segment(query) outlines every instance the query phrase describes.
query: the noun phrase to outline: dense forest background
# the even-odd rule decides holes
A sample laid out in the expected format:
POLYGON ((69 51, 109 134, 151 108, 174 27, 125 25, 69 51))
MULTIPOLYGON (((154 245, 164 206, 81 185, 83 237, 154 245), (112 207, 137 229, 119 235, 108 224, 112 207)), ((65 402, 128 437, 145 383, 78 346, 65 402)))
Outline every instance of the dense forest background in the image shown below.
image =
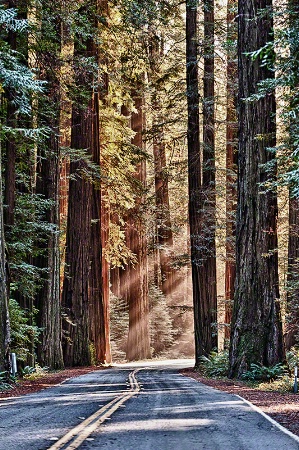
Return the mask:
POLYGON ((298 343, 298 141, 297 137, 298 7, 296 1, 273 4, 268 0, 215 2, 211 0, 163 1, 58 1, 50 5, 48 1, 13 0, 0 4, 0 93, 1 97, 0 132, 1 169, 0 236, 1 261, 0 270, 0 369, 9 369, 9 353, 16 352, 19 364, 41 365, 52 369, 155 357, 193 356, 195 347, 195 364, 213 351, 229 351, 229 376, 239 376, 254 363, 270 366, 284 361, 286 351, 298 343))

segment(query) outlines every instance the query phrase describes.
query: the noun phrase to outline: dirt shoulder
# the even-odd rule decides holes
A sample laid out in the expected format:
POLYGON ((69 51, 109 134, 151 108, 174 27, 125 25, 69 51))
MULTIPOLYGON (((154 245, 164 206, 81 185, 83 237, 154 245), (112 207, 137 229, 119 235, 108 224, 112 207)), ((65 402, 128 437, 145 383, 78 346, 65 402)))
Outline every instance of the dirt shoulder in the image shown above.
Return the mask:
POLYGON ((241 382, 234 380, 221 380, 205 378, 201 376, 192 369, 187 369, 181 372, 187 376, 191 377, 204 384, 228 393, 239 395, 260 408, 264 412, 286 428, 298 436, 299 436, 299 394, 272 392, 263 391, 246 386, 241 382))
POLYGON ((61 383, 67 379, 77 377, 95 370, 100 370, 104 367, 92 366, 90 367, 86 367, 72 368, 50 373, 46 373, 39 377, 33 380, 29 380, 23 379, 17 382, 12 388, 12 389, 0 392, 0 399, 10 397, 14 397, 36 392, 61 383))

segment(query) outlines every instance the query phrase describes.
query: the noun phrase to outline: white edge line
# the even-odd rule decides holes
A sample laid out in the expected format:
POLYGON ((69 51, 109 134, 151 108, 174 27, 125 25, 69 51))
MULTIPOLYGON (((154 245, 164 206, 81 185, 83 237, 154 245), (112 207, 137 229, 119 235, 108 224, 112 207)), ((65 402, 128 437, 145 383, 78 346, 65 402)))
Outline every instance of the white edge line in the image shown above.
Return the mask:
POLYGON ((297 442, 299 442, 299 437, 273 419, 260 408, 249 401, 240 396, 241 395, 233 394, 247 404, 254 410, 261 415, 273 425, 277 427, 278 429, 292 438, 297 442))

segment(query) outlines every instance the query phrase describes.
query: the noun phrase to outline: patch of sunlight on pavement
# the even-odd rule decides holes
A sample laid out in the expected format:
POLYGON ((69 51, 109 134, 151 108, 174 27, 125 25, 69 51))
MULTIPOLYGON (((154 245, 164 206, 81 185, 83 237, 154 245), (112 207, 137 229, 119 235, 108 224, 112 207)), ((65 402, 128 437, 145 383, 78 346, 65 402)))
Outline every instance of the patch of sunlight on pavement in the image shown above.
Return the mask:
POLYGON ((123 363, 113 364, 114 367, 118 367, 123 368, 128 366, 129 367, 152 367, 163 366, 172 365, 170 366, 176 365, 180 366, 183 365, 187 367, 190 366, 194 366, 196 360, 192 359, 170 359, 168 360, 148 360, 133 362, 129 362, 123 363))
POLYGON ((216 423, 216 421, 208 419, 200 419, 192 418, 188 419, 185 418, 181 419, 153 419, 150 421, 143 420, 139 421, 134 419, 134 422, 125 422, 115 424, 113 429, 113 433, 133 430, 136 431, 145 431, 149 430, 153 431, 164 430, 172 430, 179 431, 181 430, 186 431, 191 428, 206 427, 214 426, 216 423))
POLYGON ((183 406, 178 405, 169 407, 159 407, 155 408, 155 411, 159 411, 165 413, 169 412, 174 415, 176 414, 189 413, 193 413, 199 411, 205 411, 214 410, 216 406, 218 410, 225 409, 232 407, 232 408, 237 407, 239 411, 251 411, 250 407, 240 400, 240 401, 216 402, 208 402, 203 404, 197 405, 181 405, 183 406))

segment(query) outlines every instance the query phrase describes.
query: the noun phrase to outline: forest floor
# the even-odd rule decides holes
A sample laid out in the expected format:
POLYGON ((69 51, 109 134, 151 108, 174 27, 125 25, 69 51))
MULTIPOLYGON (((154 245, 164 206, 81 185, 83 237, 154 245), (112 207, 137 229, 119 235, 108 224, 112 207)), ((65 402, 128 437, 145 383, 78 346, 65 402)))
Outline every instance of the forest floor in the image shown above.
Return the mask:
MULTIPOLYGON (((258 407, 272 418, 295 434, 299 436, 299 394, 271 392, 249 387, 244 383, 234 380, 212 379, 203 377, 192 369, 184 369, 181 373, 216 389, 226 392, 239 395, 258 407)), ((76 377, 90 372, 96 370, 105 370, 106 367, 92 366, 90 367, 70 368, 58 372, 46 373, 41 376, 31 380, 23 379, 17 382, 12 389, 0 392, 0 399, 10 397, 14 397, 36 392, 61 383, 70 378, 76 377)))

